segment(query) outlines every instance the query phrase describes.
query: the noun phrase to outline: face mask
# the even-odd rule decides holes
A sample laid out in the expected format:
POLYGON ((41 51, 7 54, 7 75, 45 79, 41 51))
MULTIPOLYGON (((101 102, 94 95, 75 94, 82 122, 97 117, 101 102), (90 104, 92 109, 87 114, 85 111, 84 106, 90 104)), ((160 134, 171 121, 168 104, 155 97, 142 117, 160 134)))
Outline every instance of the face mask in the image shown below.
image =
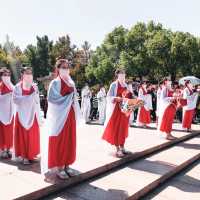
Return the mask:
POLYGON ((147 87, 147 85, 145 84, 143 86, 145 90, 147 87))
POLYGON ((118 80, 121 82, 125 82, 125 74, 118 74, 118 80))
POLYGON ((105 88, 101 88, 102 92, 105 93, 105 88))
POLYGON ((65 79, 69 77, 69 69, 62 69, 62 67, 59 71, 59 76, 60 74, 61 78, 65 79))
POLYGON ((10 81, 10 76, 2 76, 2 81, 6 84, 10 84, 11 80, 10 81))
POLYGON ((170 88, 171 88, 171 84, 172 85, 171 81, 168 81, 167 83, 167 87, 170 88))
POLYGON ((191 89, 193 89, 193 85, 190 83, 189 82, 188 87, 191 89))
POLYGON ((23 81, 28 85, 32 85, 33 81, 33 75, 29 74, 31 75, 27 74, 25 74, 23 77, 23 81))

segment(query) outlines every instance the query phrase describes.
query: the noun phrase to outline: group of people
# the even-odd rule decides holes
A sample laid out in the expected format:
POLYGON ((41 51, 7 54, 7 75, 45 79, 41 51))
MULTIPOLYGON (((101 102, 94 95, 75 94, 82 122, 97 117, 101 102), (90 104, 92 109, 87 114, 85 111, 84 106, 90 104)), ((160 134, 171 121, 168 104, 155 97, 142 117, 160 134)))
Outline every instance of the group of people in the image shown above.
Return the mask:
POLYGON ((85 122, 88 123, 93 120, 98 120, 100 124, 104 124, 106 115, 106 91, 104 86, 102 84, 99 88, 99 90, 96 95, 96 93, 91 91, 87 83, 86 86, 82 89, 81 94, 81 111, 82 111, 85 122))
MULTIPOLYGON (((49 86, 47 98, 48 104, 47 118, 43 127, 43 131, 40 131, 40 103, 38 87, 33 81, 33 73, 31 67, 24 67, 21 72, 21 79, 19 83, 14 86, 11 82, 11 74, 9 70, 5 68, 0 70, 0 151, 2 158, 8 158, 12 156, 13 159, 21 162, 25 165, 30 164, 40 153, 41 159, 41 172, 46 175, 49 172, 55 172, 60 179, 67 179, 77 173, 68 167, 76 161, 76 135, 78 122, 84 119, 87 123, 89 120, 92 94, 88 86, 83 89, 81 95, 81 109, 78 100, 78 94, 75 84, 70 75, 70 63, 65 59, 59 59, 56 63, 56 78, 52 80, 49 86)), ((102 139, 116 147, 116 156, 121 158, 129 153, 125 148, 125 141, 128 136, 128 132, 130 120, 134 115, 134 111, 129 115, 125 115, 122 111, 122 102, 126 99, 131 99, 135 98, 145 102, 138 109, 137 121, 138 125, 147 127, 151 120, 150 111, 152 108, 152 97, 148 89, 148 83, 142 82, 139 88, 137 97, 134 93, 131 82, 126 83, 126 75, 124 70, 119 68, 115 73, 115 81, 111 83, 110 87, 107 93, 102 85, 97 95, 99 119, 102 124, 104 123, 104 129, 102 139)), ((172 125, 177 108, 182 106, 184 111, 183 124, 184 129, 190 130, 199 90, 195 90, 190 82, 186 80, 184 90, 180 90, 177 88, 173 88, 170 80, 164 79, 157 92, 157 124, 158 130, 166 134, 167 140, 172 140, 176 138, 171 135, 172 125)))

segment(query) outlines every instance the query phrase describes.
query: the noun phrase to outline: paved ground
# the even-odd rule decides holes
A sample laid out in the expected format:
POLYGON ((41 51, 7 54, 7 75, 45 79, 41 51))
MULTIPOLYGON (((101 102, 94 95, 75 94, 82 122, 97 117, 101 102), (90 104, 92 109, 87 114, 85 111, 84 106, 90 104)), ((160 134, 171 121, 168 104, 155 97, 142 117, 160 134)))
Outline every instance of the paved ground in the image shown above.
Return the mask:
MULTIPOLYGON (((39 162, 35 162, 32 166, 24 166, 18 163, 8 160, 0 160, 0 188, 4 188, 0 193, 0 200, 7 200, 15 198, 34 191, 41 188, 45 187, 54 183, 55 182, 48 182, 44 181, 44 177, 40 173, 39 162)), ((71 167, 75 169, 80 172, 85 172, 95 168, 111 162, 117 160, 113 155, 114 154, 113 147, 101 140, 101 138, 103 131, 103 126, 91 125, 84 125, 78 129, 77 138, 77 161, 71 167)), ((129 137, 126 145, 129 150, 133 152, 137 152, 154 146, 163 143, 167 141, 159 137, 155 129, 149 129, 151 130, 136 128, 130 128, 129 137)), ((174 136, 180 137, 187 134, 187 133, 180 131, 174 131, 174 136)), ((180 125, 176 123, 174 129, 179 129, 180 125)), ((199 129, 199 125, 194 125, 192 129, 199 129)), ((193 146, 188 146, 187 150, 188 149, 193 150, 193 146)), ((120 191, 112 191, 118 194, 120 191)))
MULTIPOLYGON (((87 200, 123 200, 137 192, 166 173, 168 172, 197 154, 200 153, 200 149, 197 147, 200 143, 200 136, 180 144, 167 150, 154 155, 143 160, 132 163, 128 165, 124 168, 111 173, 96 180, 91 181, 77 186, 69 189, 62 193, 53 197, 46 199, 50 200, 54 199, 87 200)), ((200 188, 197 188, 198 184, 198 178, 194 178, 188 174, 184 184, 184 185, 188 185, 190 189, 188 187, 187 200, 199 200, 200 194, 200 188), (196 188, 193 189, 193 193, 191 193, 191 189, 193 186, 194 183, 196 188)), ((171 190, 166 191, 166 193, 173 193, 172 198, 170 198, 175 200, 178 199, 180 193, 183 200, 187 198, 183 198, 185 192, 182 193, 182 188, 180 187, 180 191, 176 193, 176 190, 172 185, 171 190)), ((191 174, 194 176, 197 171, 195 171, 191 174)), ((155 199, 160 199, 159 194, 155 199)), ((179 186, 183 186, 179 182, 179 186)), ((163 198, 161 195, 161 199, 163 198)))
POLYGON ((143 199, 144 200, 174 200, 178 199, 187 200, 199 200, 200 198, 200 161, 194 164, 189 171, 185 172, 182 173, 174 178, 166 184, 165 184, 160 188, 159 189, 143 199))

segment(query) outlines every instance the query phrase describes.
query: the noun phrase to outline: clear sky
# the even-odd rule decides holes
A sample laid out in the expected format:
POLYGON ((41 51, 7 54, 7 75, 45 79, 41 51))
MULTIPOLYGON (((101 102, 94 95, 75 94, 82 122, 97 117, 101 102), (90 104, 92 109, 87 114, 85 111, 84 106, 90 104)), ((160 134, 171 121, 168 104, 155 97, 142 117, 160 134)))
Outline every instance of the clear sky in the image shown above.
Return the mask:
POLYGON ((11 40, 24 49, 28 43, 36 44, 36 35, 43 36, 44 34, 48 35, 50 39, 55 41, 58 37, 69 33, 73 43, 79 46, 86 40, 90 42, 94 48, 101 43, 107 33, 113 30, 114 26, 122 25, 128 28, 137 23, 138 21, 147 22, 151 20, 162 23, 165 27, 170 28, 174 31, 182 31, 189 32, 197 36, 200 36, 200 0, 0 0, 0 43, 4 43, 6 33, 10 36, 11 40))

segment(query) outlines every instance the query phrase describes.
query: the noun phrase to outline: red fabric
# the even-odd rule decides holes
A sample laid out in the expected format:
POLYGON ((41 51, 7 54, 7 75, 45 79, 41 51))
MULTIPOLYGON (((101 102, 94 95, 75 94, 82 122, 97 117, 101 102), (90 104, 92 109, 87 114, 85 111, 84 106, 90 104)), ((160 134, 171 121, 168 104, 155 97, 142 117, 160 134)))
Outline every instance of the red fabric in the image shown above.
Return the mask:
POLYGON ((69 94, 74 91, 74 88, 73 87, 69 87, 61 78, 61 95, 64 96, 68 95, 69 94))
MULTIPOLYGON (((146 124, 150 124, 151 120, 150 111, 146 110, 144 106, 142 106, 138 114, 139 116, 139 123, 146 124)), ((143 95, 146 95, 147 94, 146 90, 142 87, 141 88, 143 92, 143 95)))
MULTIPOLYGON (((14 120, 12 119, 11 123, 7 125, 4 125, 1 121, 0 124, 0 148, 1 150, 8 149, 12 148, 13 144, 13 126, 14 120)), ((4 95, 11 92, 13 91, 11 90, 2 82, 1 81, 0 87, 0 91, 1 95, 4 95)))
POLYGON ((170 132, 171 134, 172 126, 176 112, 176 107, 172 104, 171 104, 165 109, 161 124, 160 129, 162 131, 169 134, 170 132))
POLYGON ((32 126, 29 130, 26 130, 21 124, 19 120, 18 114, 16 114, 15 125, 14 141, 15 145, 15 154, 18 158, 20 156, 29 160, 33 160, 40 152, 40 147, 39 126, 37 120, 35 115, 35 117, 34 122, 32 126))
POLYGON ((186 110, 184 113, 182 125, 183 129, 184 128, 190 129, 191 127, 192 122, 194 115, 195 110, 194 109, 192 110, 186 110))
MULTIPOLYGON (((67 120, 62 130, 58 135, 59 136, 50 136, 49 140, 48 159, 48 166, 49 168, 66 166, 70 165, 75 161, 76 157, 76 124, 75 113, 73 107, 71 107, 67 120)), ((61 78, 61 95, 64 96, 72 92, 73 92, 73 87, 69 87, 61 78)))
POLYGON ((30 90, 24 90, 22 87, 22 94, 23 96, 27 95, 31 95, 34 91, 34 88, 32 87, 31 86, 30 90))
POLYGON ((12 148, 13 146, 13 129, 14 119, 12 119, 11 123, 7 125, 4 125, 1 121, 0 124, 0 149, 3 150, 7 149, 8 150, 12 148))
POLYGON ((150 111, 146 110, 144 106, 142 106, 139 113, 138 112, 139 118, 139 122, 143 124, 150 124, 151 120, 150 111))
MULTIPOLYGON (((102 139, 106 140, 109 143, 113 145, 119 146, 120 145, 124 145, 125 141, 125 140, 128 136, 129 119, 122 111, 121 113, 120 104, 118 103, 116 103, 116 105, 112 115, 104 131, 102 139)), ((123 92, 127 89, 126 88, 121 86, 118 82, 118 84, 117 97, 121 97, 123 92)))
POLYGON ((12 92, 12 90, 7 87, 3 82, 1 82, 0 87, 0 94, 2 95, 12 92))
POLYGON ((73 107, 72 106, 67 119, 67 120, 61 132, 58 136, 51 136, 49 139, 48 161, 48 166, 49 168, 66 166, 70 165, 75 161, 76 157, 76 126, 75 115, 73 107))
MULTIPOLYGON (((168 134, 171 133, 172 127, 172 126, 176 112, 176 109, 177 101, 175 101, 171 104, 165 109, 161 123, 160 130, 168 134)), ((172 97, 173 95, 173 91, 171 90, 167 90, 167 97, 172 97)))

